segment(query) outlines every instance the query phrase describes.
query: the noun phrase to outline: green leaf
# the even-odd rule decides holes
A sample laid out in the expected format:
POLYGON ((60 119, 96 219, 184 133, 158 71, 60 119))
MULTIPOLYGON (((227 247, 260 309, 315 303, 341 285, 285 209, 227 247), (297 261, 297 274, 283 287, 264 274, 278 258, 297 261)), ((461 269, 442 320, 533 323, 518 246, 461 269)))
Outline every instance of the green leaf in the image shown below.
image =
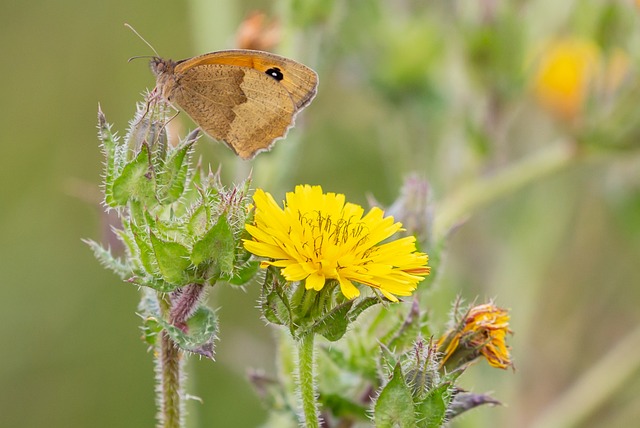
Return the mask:
POLYGON ((88 239, 83 240, 92 250, 97 260, 105 267, 117 274, 123 280, 132 277, 133 273, 128 265, 112 255, 110 250, 103 247, 103 246, 92 240, 88 239))
POLYGON ((221 215, 215 225, 206 233, 204 237, 194 244, 191 254, 191 260, 195 266, 210 259, 220 270, 224 274, 230 274, 233 270, 233 266, 235 254, 235 242, 233 234, 225 216, 221 215))
POLYGON ((111 130, 111 125, 107 123, 104 115, 100 108, 98 110, 98 134, 102 150, 105 157, 104 187, 105 199, 105 204, 112 207, 119 206, 113 196, 113 184, 116 176, 121 169, 125 156, 125 149, 123 145, 119 144, 118 138, 111 130))
POLYGON ((218 324, 217 318, 214 312, 209 308, 205 306, 200 306, 192 316, 187 321, 184 330, 168 323, 165 320, 159 319, 160 323, 167 332, 173 341, 182 349, 189 352, 197 353, 211 359, 214 359, 214 342, 217 338, 218 324))
POLYGON ((188 221, 187 225, 187 229, 190 235, 195 237, 199 237, 203 235, 206 231, 207 225, 209 224, 210 214, 210 209, 207 203, 202 201, 191 214, 188 221))
POLYGON ((391 380, 385 385, 376 401, 374 411, 374 420, 377 428, 415 428, 417 424, 414 408, 413 399, 409 387, 406 385, 400 364, 396 364, 391 380))
POLYGON ((154 199, 154 189, 153 172, 150 165, 149 156, 149 149, 147 144, 143 144, 139 153, 133 160, 125 165, 120 175, 114 180, 112 190, 114 202, 120 206, 124 206, 131 198, 140 201, 149 201, 154 199))
POLYGON ((350 322, 349 316, 347 316, 353 304, 354 300, 349 300, 333 309, 318 321, 311 327, 311 331, 323 336, 330 341, 336 341, 343 337, 350 322))
POLYGON ((451 401, 453 386, 448 382, 440 385, 431 390, 427 395, 424 400, 416 405, 418 423, 416 426, 420 428, 440 428, 447 420, 446 413, 451 401))
POLYGON ((151 276, 134 276, 126 281, 141 287, 145 287, 159 292, 166 293, 173 291, 180 287, 180 286, 184 284, 176 284, 170 283, 162 279, 151 276))
POLYGON ((260 262, 256 260, 253 260, 246 263, 240 267, 235 270, 232 275, 224 275, 220 278, 232 285, 240 286, 245 284, 253 278, 255 277, 260 268, 260 262))
POLYGON ((182 285, 186 277, 185 270, 189 267, 191 263, 189 259, 189 250, 184 246, 176 242, 165 241, 160 239, 151 232, 149 234, 157 265, 163 278, 168 282, 172 284, 182 285))
POLYGON ((123 220, 123 225, 130 230, 136 245, 137 250, 134 254, 138 256, 142 269, 149 275, 155 276, 160 274, 155 259, 155 254, 151 245, 147 227, 139 227, 133 219, 127 221, 123 220))
POLYGON ((139 314, 143 320, 141 328, 143 334, 142 338, 144 342, 152 346, 156 344, 158 335, 162 330, 162 325, 157 321, 160 317, 160 311, 156 293, 147 288, 143 288, 141 299, 138 305, 139 314))
POLYGON ((170 152, 168 159, 162 165, 157 175, 158 189, 158 199, 162 205, 170 204, 178 200, 184 191, 186 179, 188 175, 190 163, 189 156, 193 146, 193 142, 170 152))

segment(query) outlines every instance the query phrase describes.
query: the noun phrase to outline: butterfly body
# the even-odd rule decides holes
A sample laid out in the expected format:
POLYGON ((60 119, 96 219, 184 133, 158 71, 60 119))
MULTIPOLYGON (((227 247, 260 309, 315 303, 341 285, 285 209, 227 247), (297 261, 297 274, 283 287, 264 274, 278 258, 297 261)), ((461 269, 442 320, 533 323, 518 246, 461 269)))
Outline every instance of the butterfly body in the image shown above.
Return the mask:
POLYGON ((238 155, 244 159, 252 158, 261 151, 269 150, 274 141, 285 136, 289 128, 293 125, 296 114, 311 102, 316 93, 318 77, 313 70, 292 60, 266 52, 246 50, 230 50, 215 52, 176 62, 160 58, 153 58, 150 63, 157 80, 156 89, 163 98, 186 113, 200 126, 203 131, 215 139, 223 141, 238 155))

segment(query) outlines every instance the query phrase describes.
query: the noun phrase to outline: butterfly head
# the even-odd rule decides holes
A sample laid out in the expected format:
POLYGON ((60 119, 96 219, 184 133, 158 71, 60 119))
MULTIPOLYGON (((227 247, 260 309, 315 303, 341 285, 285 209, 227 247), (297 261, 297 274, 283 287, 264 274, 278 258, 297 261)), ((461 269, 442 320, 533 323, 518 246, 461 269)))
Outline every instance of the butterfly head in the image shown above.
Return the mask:
POLYGON ((150 61, 150 67, 155 76, 157 77, 165 73, 172 74, 175 66, 175 63, 171 60, 166 60, 162 58, 158 57, 153 57, 150 61))

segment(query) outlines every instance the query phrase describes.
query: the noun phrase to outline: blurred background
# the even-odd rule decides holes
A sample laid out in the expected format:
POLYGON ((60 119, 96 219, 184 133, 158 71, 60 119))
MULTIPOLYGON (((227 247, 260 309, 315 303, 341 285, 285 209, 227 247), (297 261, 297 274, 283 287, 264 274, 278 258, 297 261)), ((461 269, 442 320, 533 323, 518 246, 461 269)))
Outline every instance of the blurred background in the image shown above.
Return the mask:
MULTIPOLYGON (((106 239, 106 219, 98 202, 102 158, 96 136, 97 106, 123 134, 143 91, 156 83, 144 59, 127 63, 128 57, 153 53, 122 24, 131 23, 165 58, 181 59, 246 43, 237 33, 242 22, 256 9, 267 14, 265 34, 255 22, 241 31, 273 45, 269 48, 315 68, 321 77, 317 98, 298 118, 296 128, 270 152, 250 162, 238 161, 224 145, 201 140, 199 150, 215 170, 219 164, 228 183, 244 178, 253 168, 254 186, 267 189, 279 199, 297 183, 321 184, 326 191, 345 193, 350 201, 366 204, 368 195, 390 206, 409 172, 429 180, 436 218, 446 211, 452 224, 465 220, 448 239, 445 262, 434 266, 431 319, 442 326, 457 294, 469 301, 494 298, 499 306, 511 309, 511 348, 517 371, 499 371, 482 362, 464 374, 463 386, 491 394, 506 406, 476 409, 452 425, 456 427, 633 427, 640 416, 640 121, 638 69, 640 62, 640 5, 633 1, 429 1, 410 0, 150 1, 33 1, 0 4, 0 43, 4 66, 0 81, 0 139, 3 151, 0 172, 0 274, 3 280, 0 301, 0 427, 142 427, 154 425, 153 367, 137 326, 138 291, 99 266, 81 238, 106 239)), ((258 286, 242 290, 219 287, 209 296, 211 306, 220 308, 221 332, 215 363, 190 359, 189 390, 204 402, 191 402, 189 422, 192 427, 256 427, 266 416, 246 377, 248 367, 273 371, 273 344, 256 308, 258 286)), ((194 126, 185 115, 179 116, 184 132, 194 126)))

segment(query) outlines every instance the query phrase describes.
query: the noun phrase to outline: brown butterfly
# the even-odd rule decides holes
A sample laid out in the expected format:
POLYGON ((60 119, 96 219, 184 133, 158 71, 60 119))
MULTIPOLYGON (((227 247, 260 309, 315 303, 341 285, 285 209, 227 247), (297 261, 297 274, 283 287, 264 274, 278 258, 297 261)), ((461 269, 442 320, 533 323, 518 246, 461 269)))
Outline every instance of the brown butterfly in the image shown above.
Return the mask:
POLYGON ((187 113, 202 130, 215 139, 223 141, 242 159, 251 159, 259 152, 269 150, 275 140, 283 138, 294 122, 295 115, 311 102, 316 93, 318 77, 314 70, 290 59, 266 52, 249 50, 228 50, 214 52, 176 62, 154 56, 150 63, 157 80, 156 91, 167 101, 187 113))

